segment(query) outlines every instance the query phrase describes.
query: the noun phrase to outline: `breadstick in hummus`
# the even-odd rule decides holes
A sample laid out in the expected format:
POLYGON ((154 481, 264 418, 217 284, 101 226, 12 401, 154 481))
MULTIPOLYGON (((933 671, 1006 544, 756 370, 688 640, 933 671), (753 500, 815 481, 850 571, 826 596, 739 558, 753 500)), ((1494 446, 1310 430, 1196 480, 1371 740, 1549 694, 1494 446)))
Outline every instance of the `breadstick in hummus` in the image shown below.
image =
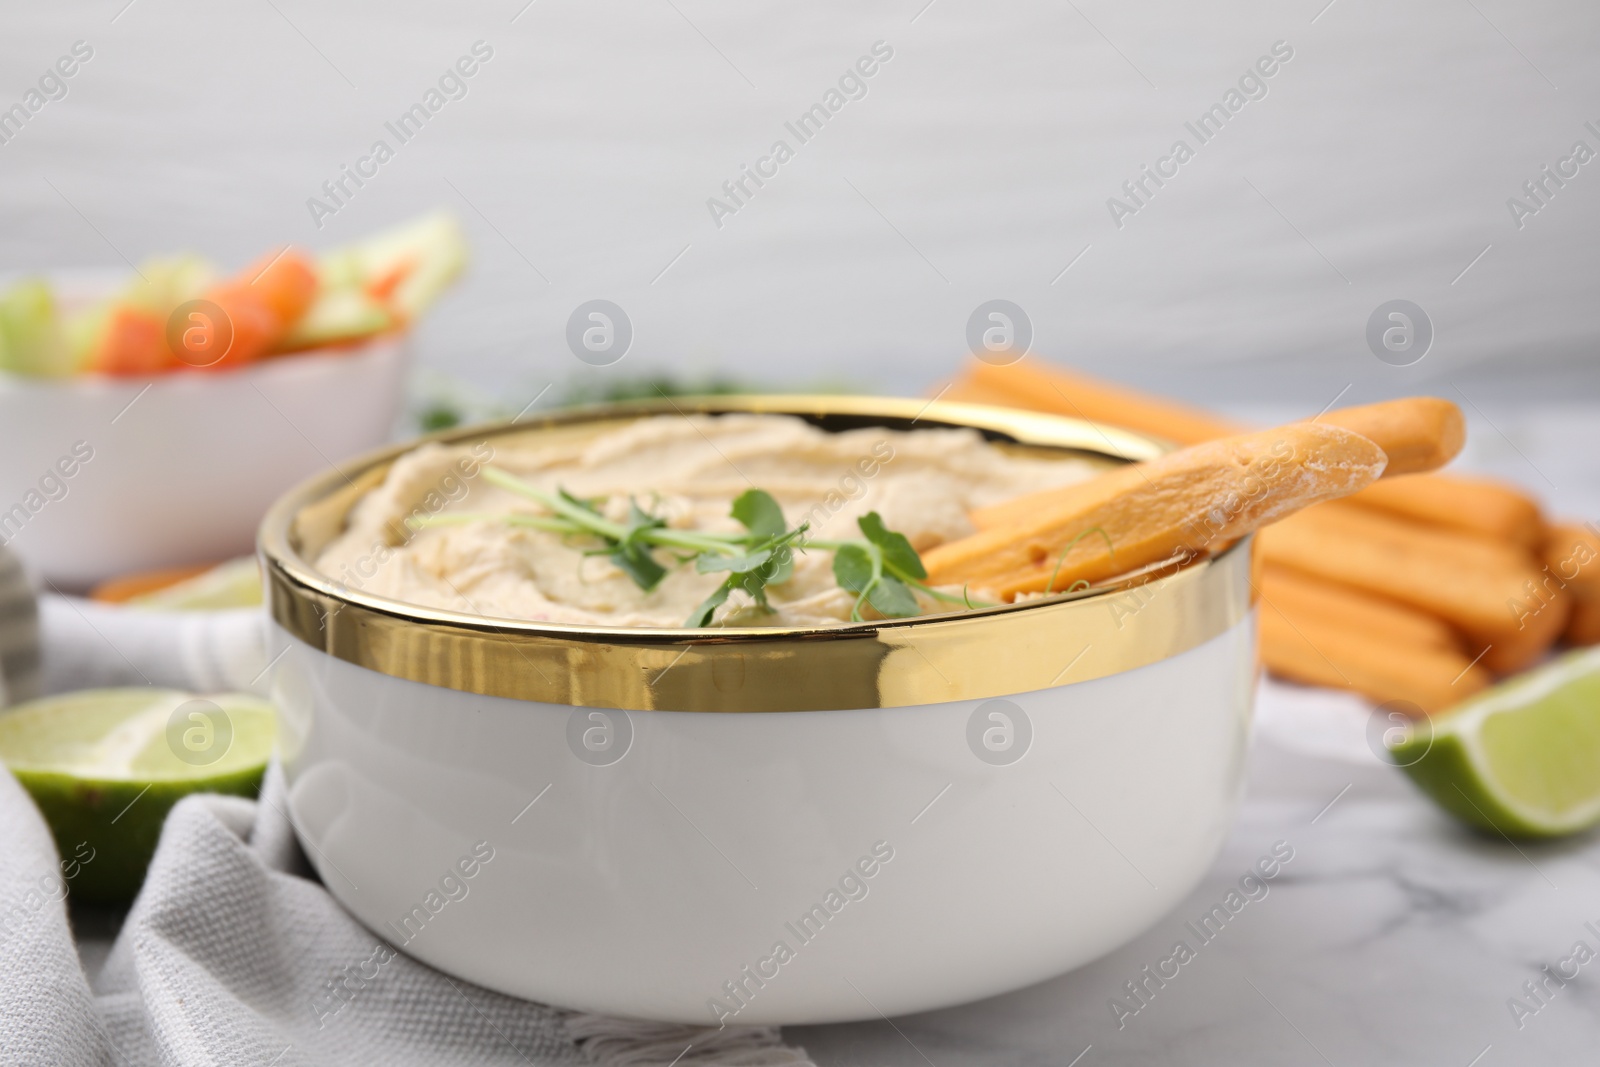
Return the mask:
MULTIPOLYGON (((1444 464, 1458 453, 1464 440, 1464 426, 1458 409, 1450 402, 1428 397, 1417 397, 1331 411, 1311 422, 1353 430, 1381 447, 1392 465, 1395 456, 1400 456, 1407 469, 1413 471, 1444 464)), ((1048 490, 972 511, 968 517, 979 530, 1012 526, 1025 521, 1048 505, 1056 491, 1048 490)), ((1384 466, 1383 477, 1391 474, 1391 466, 1384 466)))
POLYGON ((970 585, 1009 599, 1020 593, 1061 591, 1076 581, 1092 582, 1170 559, 1189 559, 1312 504, 1353 493, 1379 478, 1386 462, 1383 451, 1369 439, 1334 425, 1300 423, 1192 446, 1151 461, 1121 467, 1088 481, 1030 497, 1030 513, 1012 525, 991 528, 930 550, 923 557, 931 585, 970 585))
POLYGON ((1410 397, 1402 399, 1328 411, 1313 421, 1342 427, 1360 434, 1377 443, 1389 459, 1384 472, 1385 477, 1432 470, 1442 467, 1459 453, 1465 441, 1465 422, 1459 409, 1453 402, 1433 397, 1410 397))

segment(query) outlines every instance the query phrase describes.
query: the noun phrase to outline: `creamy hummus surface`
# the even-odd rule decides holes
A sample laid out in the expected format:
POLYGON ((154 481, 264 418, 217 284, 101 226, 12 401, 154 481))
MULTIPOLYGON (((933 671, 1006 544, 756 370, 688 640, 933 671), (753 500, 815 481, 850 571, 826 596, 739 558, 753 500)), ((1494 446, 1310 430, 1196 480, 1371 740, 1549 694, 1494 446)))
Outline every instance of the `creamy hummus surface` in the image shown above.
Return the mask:
MULTIPOLYGON (((317 568, 347 587, 411 603, 486 616, 567 624, 634 627, 679 627, 725 576, 678 563, 667 549, 655 552, 670 573, 648 593, 603 555, 585 555, 597 542, 494 520, 502 514, 547 514, 537 502, 487 483, 480 471, 490 464, 548 492, 560 489, 596 504, 606 517, 623 522, 631 499, 677 528, 737 532, 743 529, 729 514, 732 500, 751 487, 767 491, 779 502, 791 527, 809 521, 809 537, 859 539, 858 517, 875 510, 919 551, 975 532, 965 513, 1031 491, 1082 480, 1097 469, 1086 460, 1026 455, 986 442, 977 431, 961 429, 894 431, 875 427, 830 434, 790 415, 649 416, 584 438, 535 433, 460 445, 424 444, 395 461, 383 481, 356 502, 343 532, 318 555, 317 568), (489 516, 462 524, 426 525, 408 536, 408 518, 468 514, 489 516)), ((791 579, 766 589, 773 612, 764 611, 739 589, 717 613, 716 626, 808 626, 848 622, 855 596, 839 588, 832 573, 832 552, 814 548, 797 554, 791 579)), ((926 599, 923 610, 950 610, 926 599)))

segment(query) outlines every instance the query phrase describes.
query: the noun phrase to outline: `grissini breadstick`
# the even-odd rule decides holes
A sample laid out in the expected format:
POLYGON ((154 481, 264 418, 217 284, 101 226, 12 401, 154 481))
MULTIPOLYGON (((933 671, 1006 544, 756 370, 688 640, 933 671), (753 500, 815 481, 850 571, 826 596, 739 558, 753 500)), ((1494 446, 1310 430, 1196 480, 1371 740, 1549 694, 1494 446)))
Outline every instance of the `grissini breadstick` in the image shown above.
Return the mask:
POLYGON ((1431 648, 1461 652, 1459 640, 1449 626, 1434 617, 1394 601, 1377 597, 1349 586, 1328 582, 1288 568, 1268 564, 1261 567, 1256 583, 1263 601, 1296 625, 1331 627, 1367 635, 1375 640, 1392 641, 1399 645, 1431 648))
POLYGON ((1432 546, 1445 546, 1452 559, 1459 559, 1469 571, 1479 568, 1515 568, 1522 570, 1536 566, 1531 556, 1519 547, 1474 536, 1461 531, 1414 523, 1400 517, 1355 505, 1353 496, 1328 503, 1317 511, 1321 517, 1335 516, 1343 522, 1342 528, 1352 532, 1359 531, 1380 538, 1392 535, 1396 530, 1412 530, 1426 543, 1432 546))
POLYGON ((1526 584, 1537 581, 1538 573, 1519 553, 1466 535, 1426 527, 1356 508, 1318 508, 1305 511, 1260 533, 1257 548, 1269 564, 1288 567, 1396 600, 1435 615, 1483 644, 1510 637, 1519 630, 1518 606, 1527 598, 1526 584))
POLYGON ((1434 470, 1443 466, 1459 453, 1465 441, 1465 422, 1459 409, 1453 402, 1433 397, 1413 397, 1403 399, 1332 410, 1312 421, 1338 426, 1360 434, 1377 443, 1389 458, 1384 477, 1434 470))
POLYGON ((1168 559, 1191 557, 1315 503, 1353 493, 1378 478, 1386 461, 1381 449, 1365 437, 1332 425, 1300 423, 1192 446, 1144 463, 1131 464, 1039 497, 1033 514, 1008 527, 994 528, 934 548, 922 556, 932 585, 971 585, 1008 599, 1020 593, 1059 591, 1080 580, 1092 582, 1168 559))
POLYGON ((1581 598, 1600 600, 1600 529, 1595 524, 1559 523, 1551 526, 1544 550, 1544 560, 1547 570, 1581 598))
MULTIPOLYGON (((976 402, 994 403, 1006 398, 1020 405, 1129 428, 1186 445, 1249 432, 1246 426, 1219 416, 1034 361, 1020 361, 1003 367, 975 361, 951 389, 976 402)), ((1459 451, 1465 436, 1465 423, 1455 403, 1438 398, 1416 397, 1330 411, 1313 420, 1340 426, 1375 440, 1389 457, 1388 476, 1439 468, 1459 451)))
POLYGON ((1516 487, 1491 479, 1453 474, 1410 476, 1376 484, 1351 499, 1353 503, 1434 526, 1458 530, 1536 551, 1545 534, 1544 522, 1538 502, 1516 487))
POLYGON ((1600 644, 1600 600, 1579 599, 1574 605, 1564 637, 1567 643, 1576 646, 1600 644))
POLYGON ((1571 613, 1572 598, 1566 591, 1525 584, 1525 593, 1516 609, 1519 620, 1518 628, 1488 644, 1480 662, 1490 670, 1503 675, 1522 671, 1539 661, 1561 637, 1571 613))
MULTIPOLYGON (((1133 429, 1185 445, 1247 431, 1247 427, 1211 414, 1033 360, 1025 360, 1011 366, 995 367, 975 361, 944 396, 952 399, 1045 411, 1133 429)), ((1391 468, 1386 479, 1354 498, 1363 505, 1427 523, 1471 532, 1490 539, 1508 541, 1536 550, 1545 534, 1538 503, 1512 485, 1484 478, 1453 475, 1418 476, 1392 485, 1387 480, 1399 472, 1391 468)))
POLYGON ((1490 673, 1457 651, 1401 643, 1319 623, 1291 622, 1264 604, 1259 615, 1262 661, 1273 674, 1300 683, 1352 690, 1379 704, 1394 700, 1408 701, 1430 715, 1442 711, 1489 685, 1490 673))
POLYGON ((1457 569, 1459 581, 1475 581, 1485 574, 1521 574, 1521 590, 1513 595, 1507 583, 1505 609, 1508 628, 1497 636, 1477 634, 1467 652, 1480 658, 1481 665, 1498 674, 1516 673, 1537 662, 1559 638, 1571 607, 1571 598, 1549 568, 1540 574, 1522 551, 1512 546, 1438 528, 1418 527, 1355 505, 1353 497, 1324 504, 1316 511, 1323 521, 1341 520, 1344 533, 1382 542, 1408 527, 1424 535, 1421 540, 1407 535, 1412 542, 1426 545, 1436 557, 1449 559, 1457 569), (1445 539, 1429 536, 1442 533, 1445 539))
MULTIPOLYGON (((1592 529, 1566 526, 1550 532, 1544 577, 1506 553, 1473 554, 1465 541, 1456 540, 1444 554, 1462 567, 1457 584, 1471 584, 1484 566, 1497 575, 1492 584, 1504 595, 1504 610, 1497 615, 1484 597, 1455 597, 1475 603, 1457 605, 1443 616, 1462 628, 1479 627, 1474 639, 1489 644, 1481 662, 1501 672, 1519 669, 1541 656, 1570 608, 1552 590, 1567 582, 1576 596, 1571 606, 1568 641, 1600 642, 1600 589, 1600 539, 1592 529)), ((1406 474, 1438 466, 1440 458, 1426 443, 1415 453, 1392 437, 1385 441, 1391 460, 1384 479, 1347 501, 1379 518, 1403 520, 1381 528, 1385 544, 1412 522, 1481 539, 1484 544, 1536 553, 1546 541, 1546 528, 1538 503, 1514 486, 1485 478, 1406 474)), ((1197 442, 1231 430, 1231 424, 1187 408, 1174 413, 1172 404, 1125 389, 1032 365, 997 368, 976 364, 958 388, 970 388, 964 398, 987 403, 1009 403, 1125 426, 1172 439, 1197 442)), ((970 517, 980 530, 1013 526, 1037 512, 1041 499, 1026 497, 974 512, 970 517)), ((1452 404, 1434 401, 1445 459, 1459 447, 1460 415, 1452 404)), ((1357 410, 1369 421, 1359 423, 1332 412, 1321 419, 1382 439, 1382 404, 1357 410)), ((1452 597, 1441 585, 1431 598, 1414 589, 1426 612, 1452 597)), ((1347 537, 1362 536, 1351 522, 1342 530, 1347 537)), ((1392 587, 1385 576, 1378 583, 1379 594, 1392 587)), ((1323 549, 1338 551, 1337 537, 1323 549)))
POLYGON ((955 389, 970 387, 988 397, 1007 397, 1010 405, 1055 413, 1126 428, 1185 445, 1247 432, 1250 427, 1195 408, 1158 398, 1036 360, 1024 359, 1002 367, 974 360, 955 389))
MULTIPOLYGON (((1312 421, 1318 424, 1341 427, 1358 433, 1377 444, 1388 457, 1401 456, 1412 472, 1427 464, 1437 466, 1447 462, 1458 453, 1464 440, 1464 427, 1459 410, 1450 402, 1428 397, 1417 397, 1331 411, 1312 421)), ((1008 527, 1026 521, 1042 507, 1047 507, 1058 490, 1046 490, 973 511, 968 517, 979 530, 1008 527)), ((1389 474, 1391 468, 1384 466, 1384 477, 1389 474)))
POLYGON ((1056 409, 1045 409, 1019 399, 1016 394, 995 388, 973 380, 970 375, 963 375, 955 379, 944 389, 937 394, 940 400, 1035 410, 1049 410, 1053 413, 1065 413, 1056 409))

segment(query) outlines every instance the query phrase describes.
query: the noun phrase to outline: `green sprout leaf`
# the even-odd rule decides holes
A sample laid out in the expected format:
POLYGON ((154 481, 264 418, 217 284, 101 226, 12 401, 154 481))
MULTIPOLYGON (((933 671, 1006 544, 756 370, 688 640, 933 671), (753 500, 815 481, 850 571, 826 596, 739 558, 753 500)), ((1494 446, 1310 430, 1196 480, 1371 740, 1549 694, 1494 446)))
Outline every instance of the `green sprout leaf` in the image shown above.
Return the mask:
POLYGON ((888 575, 884 575, 868 590, 867 599, 874 609, 887 618, 903 618, 919 615, 921 610, 911 590, 898 579, 888 575))
MULTIPOLYGON (((665 521, 641 509, 636 502, 630 500, 628 521, 623 534, 608 554, 612 562, 646 592, 653 591, 668 572, 654 557, 647 537, 650 531, 665 528, 665 521)), ((588 507, 584 502, 576 500, 563 491, 562 496, 577 506, 588 507)))
MULTIPOLYGON (((768 542, 770 553, 769 561, 761 568, 761 580, 763 585, 778 585, 788 580, 793 574, 796 547, 802 540, 808 528, 808 523, 786 532, 768 542)), ((757 596, 765 604, 764 598, 757 596)))
POLYGON ((636 501, 630 499, 629 506, 628 532, 630 537, 634 536, 638 530, 665 528, 666 524, 665 520, 645 511, 639 507, 636 501))
MULTIPOLYGON (((691 620, 704 618, 704 622, 689 625, 709 625, 716 608, 725 602, 734 589, 744 589, 763 611, 772 611, 766 592, 767 586, 787 579, 792 571, 793 544, 803 536, 806 529, 802 527, 764 538, 757 546, 742 554, 726 555, 701 554, 696 561, 696 570, 701 573, 730 572, 721 586, 697 608, 691 620)), ((770 514, 763 521, 770 523, 770 514)), ((772 498, 760 492, 761 497, 772 498)))
POLYGON ((648 545, 640 541, 625 540, 608 554, 608 558, 643 590, 647 592, 654 590, 668 572, 653 556, 648 545))
POLYGON ((732 505, 731 515, 758 538, 776 538, 786 533, 787 524, 780 506, 771 495, 761 489, 749 489, 736 498, 732 505))
POLYGON ((597 516, 600 512, 593 502, 576 497, 563 488, 559 488, 557 493, 561 499, 574 506, 597 516))
POLYGON ((724 581, 699 605, 695 609, 684 623, 686 628, 702 628, 710 625, 716 609, 726 601, 731 590, 731 585, 729 581, 724 581))
POLYGON ((743 555, 733 556, 722 556, 702 555, 697 558, 696 569, 699 573, 710 573, 728 571, 738 574, 747 574, 760 568, 772 557, 771 549, 763 548, 743 555))
POLYGON ((875 557, 873 543, 846 542, 836 550, 833 563, 833 572, 840 587, 858 596, 852 612, 852 619, 860 622, 860 607, 863 602, 868 603, 881 615, 888 618, 910 617, 921 613, 913 592, 902 582, 893 576, 883 573, 881 557, 875 557))
POLYGON ((766 595, 766 583, 757 579, 756 575, 747 575, 739 584, 748 592, 763 611, 770 613, 774 611, 766 595))
POLYGON ((858 519, 858 525, 869 542, 877 546, 882 554, 884 562, 888 569, 906 577, 918 580, 926 579, 927 573, 918 554, 904 535, 887 529, 878 513, 873 511, 858 519))
POLYGON ((874 580, 874 567, 867 549, 859 545, 847 543, 836 550, 832 566, 833 573, 840 587, 859 596, 864 595, 874 580))

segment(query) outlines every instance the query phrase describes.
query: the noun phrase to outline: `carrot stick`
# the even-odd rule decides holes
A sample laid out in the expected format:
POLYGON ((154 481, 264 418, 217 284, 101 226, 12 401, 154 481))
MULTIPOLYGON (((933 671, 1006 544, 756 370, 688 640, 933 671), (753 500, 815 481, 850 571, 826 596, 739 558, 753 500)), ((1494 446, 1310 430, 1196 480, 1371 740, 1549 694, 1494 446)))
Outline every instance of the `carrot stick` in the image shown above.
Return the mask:
POLYGON ((92 369, 101 374, 143 376, 162 373, 175 364, 164 333, 165 324, 155 315, 145 310, 125 304, 120 304, 110 310, 92 362, 92 369))
POLYGON ((253 264, 237 276, 208 291, 204 297, 222 309, 231 332, 231 344, 219 360, 205 364, 203 369, 222 370, 250 363, 266 355, 306 309, 314 297, 318 283, 315 272, 307 260, 290 250, 273 259, 269 257, 253 264))
POLYGON ((93 587, 90 592, 90 598, 104 603, 121 603, 138 596, 172 586, 211 569, 215 564, 203 564, 134 573, 105 581, 93 587))
POLYGON ((208 352, 202 358, 211 362, 190 363, 206 370, 225 370, 252 363, 267 351, 281 331, 276 314, 262 296, 237 283, 229 283, 208 291, 204 298, 221 309, 231 341, 222 356, 214 359, 208 352))
POLYGON ((292 248, 274 257, 266 257, 244 270, 237 280, 245 281, 261 298, 273 312, 281 328, 286 329, 303 315, 315 298, 319 285, 318 275, 313 263, 292 248))

